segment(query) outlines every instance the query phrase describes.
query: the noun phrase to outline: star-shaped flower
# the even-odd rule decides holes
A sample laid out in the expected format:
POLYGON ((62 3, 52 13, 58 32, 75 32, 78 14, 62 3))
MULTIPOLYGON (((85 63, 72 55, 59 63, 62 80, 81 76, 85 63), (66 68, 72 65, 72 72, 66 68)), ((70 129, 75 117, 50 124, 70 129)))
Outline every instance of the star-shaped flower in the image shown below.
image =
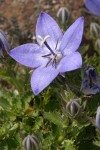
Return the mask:
POLYGON ((1 30, 0 31, 0 54, 2 54, 2 52, 3 46, 8 53, 9 47, 9 45, 7 40, 6 37, 5 33, 1 30))
POLYGON ((94 14, 98 16, 100 16, 100 0, 86 0, 85 3, 86 6, 89 11, 94 14))
POLYGON ((63 73, 69 71, 75 70, 76 69, 81 68, 82 64, 82 60, 81 56, 78 51, 77 53, 76 51, 81 43, 83 32, 84 21, 83 17, 78 18, 63 35, 63 34, 55 20, 47 14, 42 12, 39 17, 37 22, 36 29, 36 37, 38 44, 31 44, 33 43, 25 44, 19 46, 10 51, 10 56, 18 62, 24 65, 29 67, 36 68, 33 73, 31 79, 31 86, 34 93, 36 95, 38 94, 45 88, 56 78, 59 73, 63 73))

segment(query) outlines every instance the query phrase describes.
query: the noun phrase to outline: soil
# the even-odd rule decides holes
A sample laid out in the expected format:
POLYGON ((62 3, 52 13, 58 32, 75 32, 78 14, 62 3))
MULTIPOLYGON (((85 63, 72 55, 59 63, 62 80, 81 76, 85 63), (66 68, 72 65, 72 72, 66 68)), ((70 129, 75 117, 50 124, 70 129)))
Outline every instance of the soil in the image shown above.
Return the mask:
POLYGON ((48 13, 53 16, 57 19, 56 16, 57 12, 61 7, 65 7, 70 8, 68 9, 72 12, 71 15, 73 19, 74 19, 80 16, 82 12, 82 7, 83 9, 84 4, 83 0, 50 0, 0 0, 0 27, 1 29, 5 29, 5 24, 8 20, 8 22, 13 19, 11 18, 16 18, 21 29, 23 30, 27 30, 29 29, 34 31, 35 27, 36 21, 40 12, 43 11, 48 13))
POLYGON ((39 15, 42 11, 46 12, 51 15, 51 16, 57 20, 57 13, 60 7, 66 7, 69 9, 70 13, 70 17, 69 19, 73 21, 77 18, 81 16, 85 16, 85 30, 87 31, 89 30, 90 22, 93 20, 95 20, 95 16, 94 15, 90 15, 84 4, 84 0, 0 0, 0 29, 4 30, 5 33, 7 33, 9 41, 10 41, 13 43, 17 43, 15 46, 19 44, 25 43, 28 39, 29 37, 29 41, 31 40, 34 35, 35 37, 35 28, 37 19, 39 15), (15 41, 17 42, 12 42, 15 41))

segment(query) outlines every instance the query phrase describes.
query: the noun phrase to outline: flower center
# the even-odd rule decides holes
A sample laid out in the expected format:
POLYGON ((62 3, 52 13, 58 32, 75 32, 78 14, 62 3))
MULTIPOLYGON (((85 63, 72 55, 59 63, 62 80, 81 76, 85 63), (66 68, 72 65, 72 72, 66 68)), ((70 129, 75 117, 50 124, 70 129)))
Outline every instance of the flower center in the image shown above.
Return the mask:
POLYGON ((61 52, 57 51, 56 52, 57 44, 56 45, 54 52, 48 44, 46 40, 51 37, 48 35, 43 38, 39 35, 38 37, 41 41, 40 47, 41 46, 42 48, 43 44, 50 50, 50 53, 46 55, 42 56, 43 57, 49 58, 49 60, 47 64, 46 65, 47 68, 48 64, 52 63, 52 66, 55 66, 56 69, 56 64, 61 60, 63 56, 61 52))

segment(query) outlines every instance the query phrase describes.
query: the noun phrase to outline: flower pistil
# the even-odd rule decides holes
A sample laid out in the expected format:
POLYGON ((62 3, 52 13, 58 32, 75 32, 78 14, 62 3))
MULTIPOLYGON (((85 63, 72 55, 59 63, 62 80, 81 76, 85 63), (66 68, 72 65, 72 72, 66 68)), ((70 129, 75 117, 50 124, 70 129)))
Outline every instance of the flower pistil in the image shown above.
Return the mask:
MULTIPOLYGON (((49 49, 51 53, 50 53, 46 55, 41 56, 44 57, 49 58, 49 60, 47 64, 46 63, 46 68, 52 61, 52 67, 53 65, 56 69, 56 63, 57 63, 61 60, 63 56, 61 52, 57 51, 54 52, 48 44, 46 40, 51 37, 48 35, 43 38, 39 35, 38 34, 38 38, 42 41, 41 42, 40 46, 44 46, 42 45, 45 44, 45 46, 49 49)), ((57 43, 58 45, 58 42, 57 43)), ((56 46, 57 48, 57 45, 56 46)), ((55 49, 56 51, 56 48, 55 49)))

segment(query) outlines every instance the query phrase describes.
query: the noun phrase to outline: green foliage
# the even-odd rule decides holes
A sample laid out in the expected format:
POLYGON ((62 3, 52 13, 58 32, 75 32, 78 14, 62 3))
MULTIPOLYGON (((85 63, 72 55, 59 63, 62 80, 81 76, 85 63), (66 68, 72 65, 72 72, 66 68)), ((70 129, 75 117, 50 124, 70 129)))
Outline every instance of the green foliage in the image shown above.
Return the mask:
POLYGON ((61 115, 57 112, 45 112, 44 114, 44 118, 55 124, 60 127, 63 127, 63 123, 61 117, 61 115))
POLYGON ((100 150, 100 131, 96 128, 95 121, 96 110, 99 105, 100 97, 100 93, 96 95, 88 97, 84 96, 80 89, 82 78, 84 68, 90 65, 95 67, 100 77, 100 63, 99 56, 100 52, 94 50, 94 46, 90 51, 91 46, 95 41, 94 37, 87 45, 83 44, 83 45, 80 49, 83 59, 83 68, 73 71, 66 73, 64 78, 59 75, 48 88, 45 89, 42 93, 37 96, 34 96, 30 86, 30 70, 18 64, 11 58, 6 54, 5 57, 0 60, 0 104, 0 150, 22 150, 23 148, 22 142, 25 137, 30 134, 36 134, 39 140, 40 145, 40 149, 45 150, 100 150), (72 117, 67 113, 66 106, 70 99, 79 99, 81 102, 81 109, 76 117, 72 117))
MULTIPOLYGON (((100 140, 100 135, 96 129, 95 124, 95 120, 96 110, 98 106, 100 96, 99 94, 89 97, 84 97, 80 90, 82 71, 81 69, 67 73, 65 74, 65 78, 60 76, 43 92, 38 96, 34 96, 31 90, 29 82, 30 76, 29 69, 26 68, 17 64, 8 57, 4 62, 4 66, 0 72, 1 81, 0 86, 0 150, 23 150, 22 142, 25 137, 29 134, 35 133, 38 137, 40 141, 41 145, 40 149, 47 150, 83 150, 87 150, 91 149, 96 150, 100 147, 99 138, 100 140), (66 106, 70 99, 74 98, 78 98, 81 102, 81 110, 78 115, 74 118, 67 114, 66 106), (11 64, 9 68, 10 62, 11 64)), ((93 65, 97 68, 98 74, 100 69, 99 68, 100 64, 96 54, 92 57, 87 58, 87 54, 84 58, 84 62, 83 66, 88 65, 93 65)))

